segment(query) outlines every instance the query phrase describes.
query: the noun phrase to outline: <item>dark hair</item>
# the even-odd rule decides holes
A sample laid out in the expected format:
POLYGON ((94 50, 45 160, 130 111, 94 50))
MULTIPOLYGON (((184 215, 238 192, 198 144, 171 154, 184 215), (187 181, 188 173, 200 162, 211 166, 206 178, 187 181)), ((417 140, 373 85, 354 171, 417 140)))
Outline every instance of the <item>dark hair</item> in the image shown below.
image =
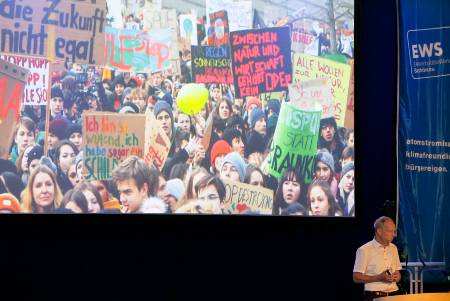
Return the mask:
POLYGON ((217 104, 215 110, 215 114, 217 118, 221 118, 219 114, 219 111, 220 105, 222 102, 226 102, 227 105, 229 110, 229 114, 231 115, 233 111, 232 105, 233 107, 233 105, 231 101, 228 97, 224 96, 222 96, 222 97, 218 103, 217 104))
POLYGON ((214 185, 219 195, 220 202, 223 203, 225 199, 226 193, 225 185, 224 184, 221 179, 216 176, 210 176, 204 177, 195 185, 195 191, 198 196, 198 194, 199 190, 203 189, 210 185, 214 185))
POLYGON ((316 181, 312 182, 308 188, 307 195, 307 210, 311 212, 311 203, 310 196, 311 190, 315 187, 320 187, 325 194, 327 198, 329 206, 329 209, 328 216, 334 216, 337 212, 342 212, 339 207, 339 206, 336 202, 335 197, 332 192, 329 183, 325 181, 321 180, 314 180, 316 181))
POLYGON ((177 178, 183 180, 184 180, 185 177, 189 168, 189 165, 185 163, 180 163, 176 164, 172 167, 169 178, 172 179, 177 178))
POLYGON ((83 192, 83 191, 87 190, 93 193, 97 200, 100 206, 100 209, 104 209, 104 206, 103 201, 96 187, 92 184, 84 181, 75 186, 74 190, 77 191, 83 192))
POLYGON ((5 186, 9 193, 13 194, 19 201, 21 197, 21 192, 23 191, 25 187, 22 181, 18 175, 12 172, 10 172, 6 171, 1 174, 5 186))
POLYGON ((351 158, 353 162, 354 160, 354 148, 352 147, 347 146, 347 148, 346 146, 342 152, 341 158, 344 159, 346 159, 351 158))
POLYGON ((250 184, 250 182, 251 176, 254 171, 258 172, 262 175, 263 181, 263 186, 265 186, 266 182, 266 178, 264 174, 261 170, 261 169, 251 164, 248 164, 246 169, 246 173, 244 179, 244 183, 250 184))
POLYGON ((275 196, 273 207, 273 215, 279 215, 280 213, 279 211, 288 207, 290 205, 284 200, 283 193, 283 183, 286 181, 292 181, 296 182, 300 184, 300 193, 298 198, 295 202, 301 203, 304 198, 305 192, 305 183, 303 178, 302 178, 298 169, 291 167, 286 169, 282 176, 280 180, 276 191, 275 196))
POLYGON ((74 144, 69 140, 64 140, 60 141, 55 150, 55 156, 54 154, 55 162, 59 167, 60 160, 59 162, 59 160, 61 149, 63 146, 68 145, 73 149, 75 156, 78 154, 78 149, 75 144, 74 144))
POLYGON ((194 191, 195 189, 193 182, 195 176, 201 173, 204 173, 205 175, 204 177, 210 176, 210 173, 203 167, 199 167, 191 173, 191 174, 188 181, 186 191, 186 199, 188 199, 189 200, 194 198, 194 196, 192 192, 194 187, 194 191))
POLYGON ((350 135, 354 133, 354 129, 348 129, 345 134, 345 140, 348 140, 350 136, 350 135))
POLYGON ((70 202, 74 202, 82 211, 82 213, 88 213, 88 202, 81 190, 69 189, 71 190, 67 191, 63 198, 61 203, 60 208, 66 208, 66 207, 70 202))

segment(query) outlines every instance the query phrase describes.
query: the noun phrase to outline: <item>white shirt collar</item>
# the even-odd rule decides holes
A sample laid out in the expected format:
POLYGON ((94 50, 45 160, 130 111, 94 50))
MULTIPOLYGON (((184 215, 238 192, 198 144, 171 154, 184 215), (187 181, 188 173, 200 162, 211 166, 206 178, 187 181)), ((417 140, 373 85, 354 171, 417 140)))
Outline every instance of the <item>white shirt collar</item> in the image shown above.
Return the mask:
MULTIPOLYGON (((372 246, 375 248, 384 248, 386 247, 381 244, 374 238, 372 241, 372 246)), ((387 246, 388 247, 390 244, 387 246)))

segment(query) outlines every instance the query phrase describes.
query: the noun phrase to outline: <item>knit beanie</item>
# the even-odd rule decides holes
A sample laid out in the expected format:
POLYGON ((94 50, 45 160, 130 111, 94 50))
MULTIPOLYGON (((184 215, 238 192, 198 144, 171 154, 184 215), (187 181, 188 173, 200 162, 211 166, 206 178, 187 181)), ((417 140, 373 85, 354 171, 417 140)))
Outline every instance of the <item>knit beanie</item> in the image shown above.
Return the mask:
POLYGON ((2 172, 6 171, 10 171, 16 173, 17 173, 17 169, 15 165, 11 161, 6 159, 0 158, 0 171, 2 172))
POLYGON ((159 100, 161 101, 157 101, 154 107, 154 111, 153 111, 156 118, 159 115, 162 110, 163 112, 163 110, 167 112, 172 120, 172 124, 173 122, 173 115, 172 110, 170 105, 165 101, 159 100))
POLYGON ((346 173, 347 173, 352 170, 354 170, 354 162, 350 162, 346 163, 342 168, 341 175, 341 177, 344 177, 346 173))
POLYGON ((243 182, 245 177, 246 165, 244 161, 239 154, 240 153, 234 152, 230 152, 232 153, 227 154, 222 161, 222 163, 221 170, 226 163, 230 163, 231 165, 235 167, 239 174, 240 181, 243 182))
POLYGON ((213 146, 211 150, 210 160, 211 166, 213 166, 216 158, 221 155, 226 155, 231 152, 232 149, 231 148, 229 144, 224 140, 218 140, 213 146))
POLYGON ((27 163, 28 168, 33 160, 38 159, 39 159, 44 155, 44 151, 43 147, 39 145, 34 145, 28 154, 27 163))
POLYGON ((262 104, 261 106, 261 100, 259 98, 255 97, 249 97, 248 101, 247 99, 246 109, 247 111, 249 107, 253 104, 257 105, 258 108, 261 108, 262 104))
POLYGON ((20 203, 19 202, 15 196, 9 193, 4 193, 0 194, 0 210, 7 210, 11 212, 12 213, 20 213, 21 211, 20 203))
POLYGON ((233 128, 237 125, 239 125, 243 130, 245 126, 245 123, 242 117, 237 114, 232 114, 234 115, 230 116, 227 122, 226 127, 229 128, 233 128))
POLYGON ((256 122, 262 118, 265 118, 265 115, 262 109, 260 108, 257 108, 253 109, 250 115, 250 127, 253 129, 255 126, 256 122))
POLYGON ((65 138, 66 130, 69 124, 69 122, 64 118, 59 118, 50 122, 49 128, 49 132, 53 134, 59 138, 61 140, 63 140, 65 138))
POLYGON ((137 105, 131 102, 126 102, 128 103, 123 104, 122 108, 118 112, 123 114, 126 113, 139 113, 139 109, 137 105))
POLYGON ((42 156, 39 163, 40 165, 44 165, 46 166, 52 171, 55 176, 57 175, 57 167, 52 161, 49 157, 45 156, 42 156))
POLYGON ((249 155, 255 152, 262 153, 266 152, 265 151, 265 143, 264 139, 262 135, 255 131, 251 131, 247 138, 245 149, 245 156, 247 159, 249 155))
POLYGON ((54 87, 52 88, 51 89, 51 98, 59 97, 63 99, 64 99, 64 96, 62 90, 58 87, 54 87))
POLYGON ((185 187, 183 181, 177 178, 173 178, 175 179, 168 180, 166 183, 167 190, 169 191, 169 195, 171 195, 177 199, 177 201, 180 201, 182 198, 185 192, 185 187))
POLYGON ((334 167, 334 160, 332 155, 326 150, 324 151, 319 151, 316 156, 316 162, 319 161, 320 161, 325 164, 331 169, 333 173, 335 172, 334 167))
POLYGON ((70 138, 70 136, 74 133, 82 133, 82 126, 80 124, 76 123, 70 123, 67 128, 66 131, 65 136, 66 138, 70 138))
POLYGON ((268 110, 271 109, 274 113, 278 115, 280 111, 280 108, 281 106, 279 101, 275 99, 271 99, 267 104, 267 108, 268 110))

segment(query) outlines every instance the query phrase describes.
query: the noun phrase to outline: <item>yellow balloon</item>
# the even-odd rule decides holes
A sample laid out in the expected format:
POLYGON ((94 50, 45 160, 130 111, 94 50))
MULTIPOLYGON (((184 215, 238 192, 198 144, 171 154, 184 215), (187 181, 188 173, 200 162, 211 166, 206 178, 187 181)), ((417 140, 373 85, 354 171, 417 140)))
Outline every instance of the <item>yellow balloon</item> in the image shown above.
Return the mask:
POLYGON ((185 114, 192 116, 200 112, 205 105, 208 99, 208 90, 200 84, 190 83, 183 86, 180 90, 177 96, 177 105, 179 110, 185 114))

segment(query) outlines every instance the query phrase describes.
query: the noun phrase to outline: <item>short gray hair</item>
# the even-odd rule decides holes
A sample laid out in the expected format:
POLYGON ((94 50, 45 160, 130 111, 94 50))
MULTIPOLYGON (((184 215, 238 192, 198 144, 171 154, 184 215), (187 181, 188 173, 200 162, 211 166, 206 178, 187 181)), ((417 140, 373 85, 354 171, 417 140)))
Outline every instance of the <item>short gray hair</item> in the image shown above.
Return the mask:
POLYGON ((385 222, 390 221, 395 224, 395 223, 390 217, 384 216, 382 216, 377 219, 376 219, 374 223, 374 227, 375 231, 378 229, 383 227, 385 222))

